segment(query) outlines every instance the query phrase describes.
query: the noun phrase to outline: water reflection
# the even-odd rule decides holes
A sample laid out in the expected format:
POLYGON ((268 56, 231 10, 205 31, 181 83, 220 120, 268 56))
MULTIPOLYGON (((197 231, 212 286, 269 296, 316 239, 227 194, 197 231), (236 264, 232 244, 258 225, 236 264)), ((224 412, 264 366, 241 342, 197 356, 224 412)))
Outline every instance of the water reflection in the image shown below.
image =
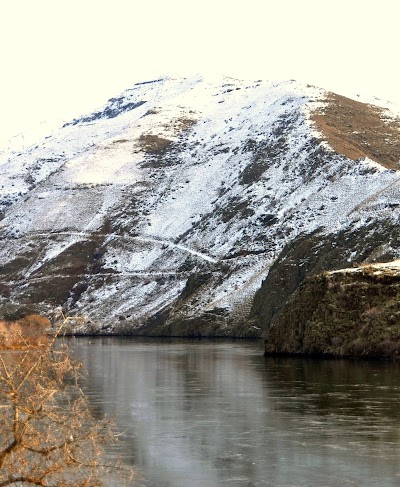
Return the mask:
POLYGON ((400 469, 398 460, 400 453, 399 422, 400 376, 398 365, 385 363, 272 358, 263 358, 261 343, 243 341, 149 340, 113 338, 79 339, 71 340, 73 348, 89 371, 90 378, 85 386, 96 408, 116 418, 119 429, 125 431, 122 450, 123 460, 137 468, 141 477, 133 483, 137 486, 165 487, 262 486, 400 486, 400 469))

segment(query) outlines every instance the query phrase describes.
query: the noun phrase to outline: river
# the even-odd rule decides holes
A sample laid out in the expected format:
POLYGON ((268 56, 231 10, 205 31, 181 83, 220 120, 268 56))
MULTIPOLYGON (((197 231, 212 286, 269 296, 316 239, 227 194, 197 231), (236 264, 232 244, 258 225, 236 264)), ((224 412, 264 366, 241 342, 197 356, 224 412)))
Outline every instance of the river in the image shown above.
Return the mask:
POLYGON ((82 361, 89 374, 84 386, 96 414, 113 416, 122 435, 118 451, 109 449, 108 456, 120 455, 123 462, 135 468, 136 476, 132 484, 137 487, 173 487, 256 486, 287 487, 400 486, 400 364, 373 361, 325 360, 298 358, 264 358, 261 341, 248 341, 117 338, 70 338, 69 343, 77 358, 82 361))

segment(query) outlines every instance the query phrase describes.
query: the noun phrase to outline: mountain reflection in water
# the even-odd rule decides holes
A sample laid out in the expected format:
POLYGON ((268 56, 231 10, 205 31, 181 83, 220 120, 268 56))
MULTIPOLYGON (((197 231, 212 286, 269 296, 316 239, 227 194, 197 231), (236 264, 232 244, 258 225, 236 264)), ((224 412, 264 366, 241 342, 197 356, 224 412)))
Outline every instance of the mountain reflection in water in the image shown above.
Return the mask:
POLYGON ((397 364, 380 362, 263 357, 261 341, 194 340, 115 338, 74 338, 69 341, 72 348, 88 370, 90 376, 84 386, 96 412, 114 416, 119 430, 124 432, 119 450, 109 450, 109 456, 120 455, 125 463, 133 465, 138 473, 132 485, 145 487, 282 486, 400 486, 400 369, 397 364))

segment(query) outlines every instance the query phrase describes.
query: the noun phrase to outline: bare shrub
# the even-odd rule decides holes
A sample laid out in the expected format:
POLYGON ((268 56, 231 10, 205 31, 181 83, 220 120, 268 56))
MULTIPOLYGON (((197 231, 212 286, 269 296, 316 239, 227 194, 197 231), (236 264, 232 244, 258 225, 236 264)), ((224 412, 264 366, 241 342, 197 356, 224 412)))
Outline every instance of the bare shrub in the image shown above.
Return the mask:
MULTIPOLYGON (((81 365, 71 359, 67 349, 56 345, 56 340, 52 339, 31 345, 27 340, 22 350, 3 350, 0 354, 0 487, 11 485, 19 486, 28 485, 36 485, 44 487, 99 487, 108 474, 115 466, 104 465, 103 445, 114 439, 111 422, 104 420, 100 421, 94 420, 87 401, 78 384, 82 371, 81 365)), ((20 327, 17 332, 20 337, 20 327)))
POLYGON ((12 322, 4 321, 0 320, 0 349, 18 348, 19 349, 30 346, 38 346, 47 342, 46 331, 51 325, 49 320, 33 313, 18 321, 12 322))

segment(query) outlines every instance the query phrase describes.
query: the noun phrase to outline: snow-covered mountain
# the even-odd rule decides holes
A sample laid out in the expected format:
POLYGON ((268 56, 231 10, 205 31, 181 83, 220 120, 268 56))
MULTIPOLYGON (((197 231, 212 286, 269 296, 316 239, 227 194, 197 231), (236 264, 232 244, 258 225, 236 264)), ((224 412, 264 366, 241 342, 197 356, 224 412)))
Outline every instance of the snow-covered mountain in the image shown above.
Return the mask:
POLYGON ((333 266, 346 267, 354 261, 398 257, 399 243, 370 237, 382 224, 397 226, 400 208, 399 121, 388 111, 291 81, 276 83, 257 81, 251 83, 229 78, 205 79, 200 76, 184 79, 167 78, 136 84, 95 112, 69 122, 26 151, 5 153, 0 163, 1 259, 0 275, 1 309, 4 316, 31 311, 51 314, 56 307, 83 319, 82 331, 121 332, 156 334, 261 335, 263 324, 259 307, 252 300, 274 264, 308 237, 315 239, 318 248, 344 235, 369 228, 369 242, 344 245, 340 257, 333 261, 333 266), (247 319, 253 305, 252 319, 247 319))

